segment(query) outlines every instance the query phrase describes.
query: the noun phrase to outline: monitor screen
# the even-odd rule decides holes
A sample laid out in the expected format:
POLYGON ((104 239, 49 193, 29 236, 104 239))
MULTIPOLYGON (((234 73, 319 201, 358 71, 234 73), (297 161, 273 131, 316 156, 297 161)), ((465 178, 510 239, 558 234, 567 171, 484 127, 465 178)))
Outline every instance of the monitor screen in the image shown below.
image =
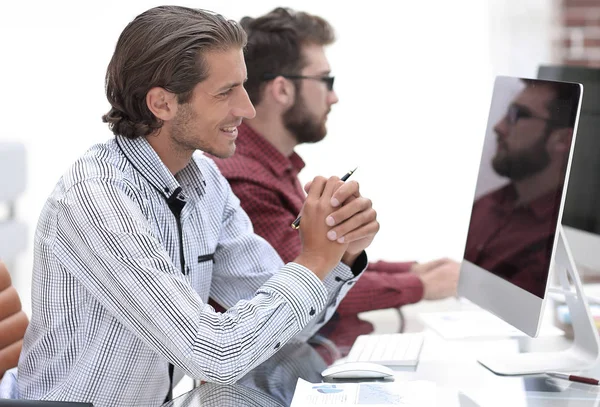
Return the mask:
POLYGON ((582 101, 581 112, 577 128, 577 141, 574 148, 562 218, 562 221, 572 254, 580 272, 591 277, 600 276, 600 218, 600 138, 599 134, 600 124, 600 69, 588 67, 570 66, 540 66, 538 73, 539 79, 576 82, 581 83, 585 90, 582 101))
POLYGON ((566 174, 581 95, 581 88, 578 84, 508 77, 498 77, 495 82, 465 250, 464 259, 482 269, 540 298, 544 297, 555 240, 555 236, 566 174))

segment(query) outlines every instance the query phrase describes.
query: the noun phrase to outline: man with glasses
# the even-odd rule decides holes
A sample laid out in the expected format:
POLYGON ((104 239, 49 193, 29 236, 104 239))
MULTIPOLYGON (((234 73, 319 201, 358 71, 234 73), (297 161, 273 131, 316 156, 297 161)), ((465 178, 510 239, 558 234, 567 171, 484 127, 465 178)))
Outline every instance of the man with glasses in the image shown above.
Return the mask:
POLYGON ((553 248, 547 244, 554 231, 547 228, 549 217, 557 218, 559 209, 564 176, 572 138, 575 115, 568 102, 573 99, 572 87, 561 83, 524 81, 522 89, 508 107, 506 113, 494 127, 497 140, 497 148, 491 163, 494 172, 508 180, 508 184, 475 200, 464 258, 486 269, 541 297, 544 293, 548 266, 548 254, 553 248))
MULTIPOLYGON (((319 142, 327 134, 326 123, 331 107, 339 101, 333 88, 334 82, 329 63, 325 55, 325 47, 334 42, 333 28, 323 18, 306 13, 282 8, 278 8, 258 18, 245 17, 240 21, 248 36, 248 44, 245 50, 248 79, 245 86, 256 109, 256 117, 240 125, 236 154, 227 160, 215 160, 251 219, 256 233, 262 236, 274 246, 284 261, 294 259, 300 249, 300 239, 297 231, 290 227, 306 198, 297 176, 305 164, 294 150, 298 144, 319 142)), ((346 352, 359 334, 371 333, 373 329, 371 324, 358 318, 359 312, 396 307, 424 299, 439 299, 455 294, 459 265, 446 258, 423 264, 379 262, 370 264, 368 270, 339 306, 337 313, 320 333, 334 340, 342 352, 346 352)))

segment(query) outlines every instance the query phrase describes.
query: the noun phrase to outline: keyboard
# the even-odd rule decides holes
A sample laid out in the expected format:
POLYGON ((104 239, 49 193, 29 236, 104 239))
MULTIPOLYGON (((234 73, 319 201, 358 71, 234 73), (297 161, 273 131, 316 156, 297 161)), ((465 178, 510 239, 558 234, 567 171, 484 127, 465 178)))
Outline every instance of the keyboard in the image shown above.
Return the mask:
POLYGON ((347 362, 368 362, 377 363, 388 366, 416 366, 418 362, 424 338, 423 334, 419 333, 396 333, 392 334, 383 334, 361 335, 355 341, 347 357, 347 362))

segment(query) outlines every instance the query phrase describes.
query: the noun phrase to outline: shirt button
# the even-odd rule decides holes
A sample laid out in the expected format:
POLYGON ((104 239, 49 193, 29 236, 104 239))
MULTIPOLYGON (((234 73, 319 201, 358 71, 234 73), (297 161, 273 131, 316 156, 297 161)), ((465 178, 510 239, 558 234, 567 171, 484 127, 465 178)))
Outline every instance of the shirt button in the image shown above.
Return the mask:
POLYGON ((312 306, 311 309, 309 313, 310 317, 311 316, 315 315, 316 312, 314 308, 312 306))
POLYGON ((165 187, 164 190, 167 194, 168 193, 170 192, 170 189, 167 187, 165 187))
POLYGON ((354 281, 351 281, 346 284, 350 286, 354 284, 354 281))
POLYGON ((275 345, 274 349, 278 349, 280 346, 280 342, 279 342, 275 345))
POLYGON ((339 282, 343 280, 338 276, 336 276, 335 279, 336 282, 339 282))

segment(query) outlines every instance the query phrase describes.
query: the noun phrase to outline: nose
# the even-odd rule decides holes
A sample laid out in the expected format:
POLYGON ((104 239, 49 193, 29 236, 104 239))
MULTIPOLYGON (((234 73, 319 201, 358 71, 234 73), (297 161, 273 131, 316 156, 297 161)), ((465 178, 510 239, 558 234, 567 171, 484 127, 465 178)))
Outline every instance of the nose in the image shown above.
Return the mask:
POLYGON ((504 115, 502 119, 498 122, 496 123, 494 127, 494 131, 500 138, 504 138, 505 135, 508 134, 508 124, 507 115, 504 115))
POLYGON ((241 97, 237 98, 235 107, 232 110, 232 114, 237 117, 248 119, 253 119, 256 115, 256 111, 253 105, 250 100, 246 90, 242 87, 241 97))
POLYGON ((339 99, 335 91, 334 90, 330 90, 328 94, 328 101, 329 105, 332 105, 338 103, 339 99))

